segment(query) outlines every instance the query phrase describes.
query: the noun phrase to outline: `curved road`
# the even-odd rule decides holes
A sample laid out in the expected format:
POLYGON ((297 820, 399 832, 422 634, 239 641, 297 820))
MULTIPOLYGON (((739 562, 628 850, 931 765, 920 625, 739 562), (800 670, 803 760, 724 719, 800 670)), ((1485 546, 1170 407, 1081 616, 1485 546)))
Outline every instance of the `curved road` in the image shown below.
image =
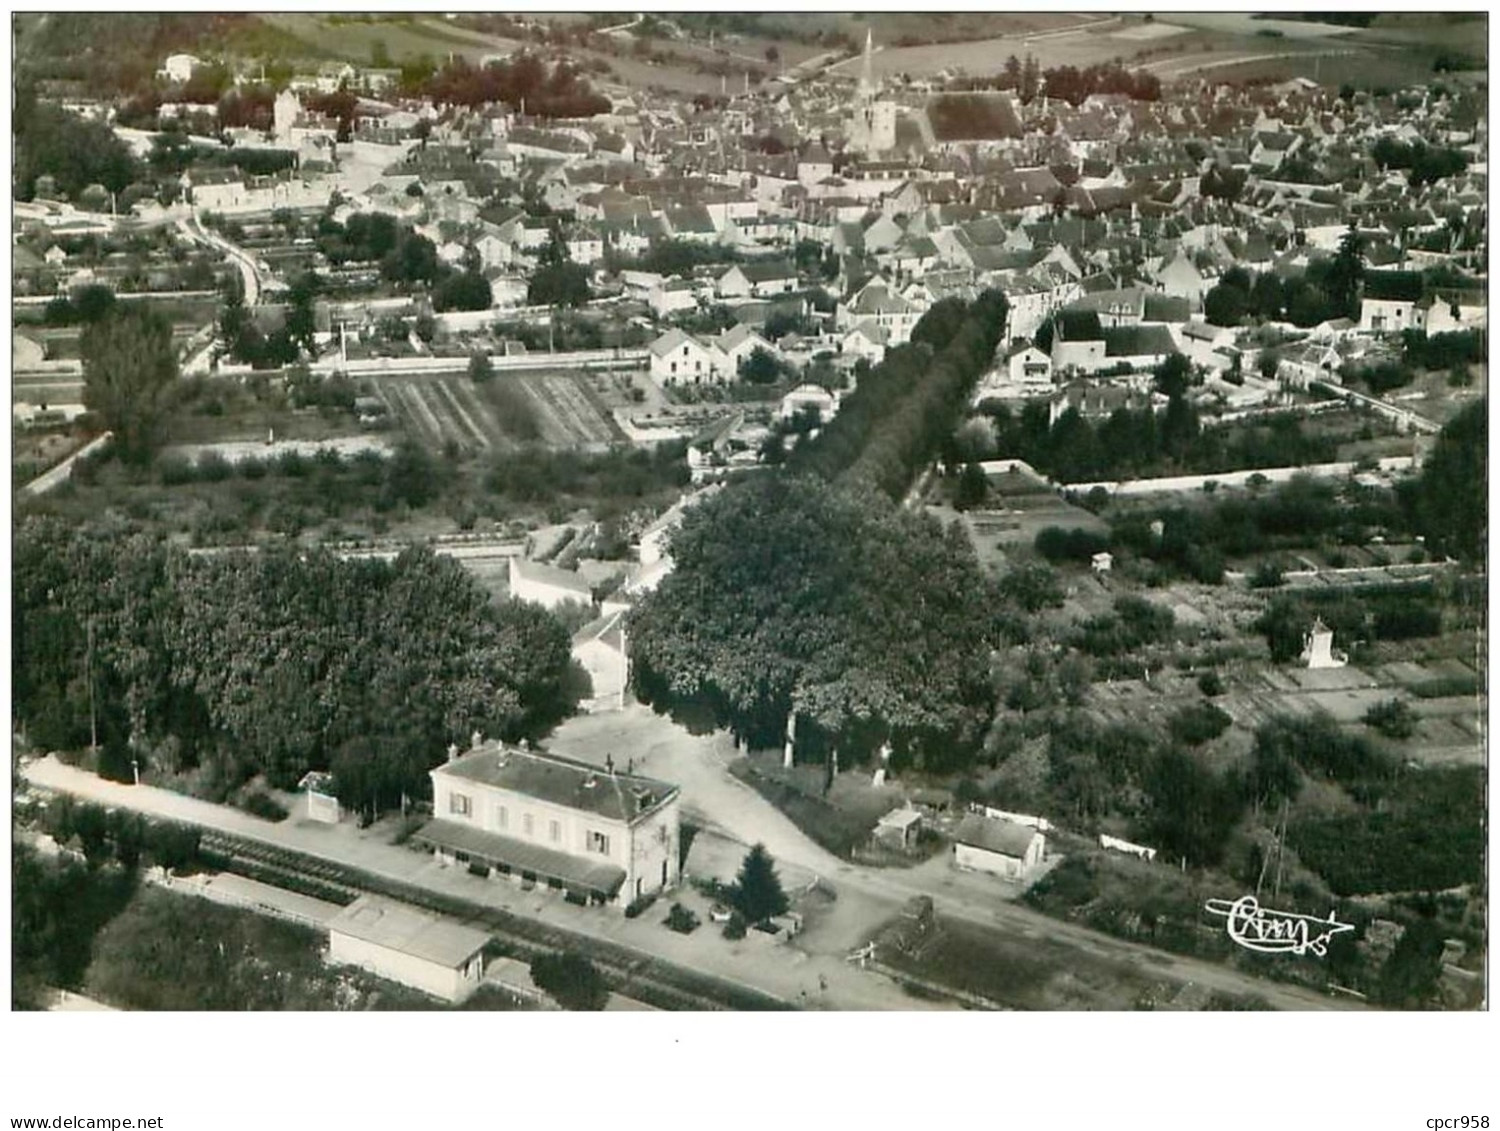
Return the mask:
POLYGON ((247 307, 254 306, 260 301, 263 285, 258 267, 252 256, 219 235, 206 229, 195 214, 177 221, 178 230, 188 239, 217 250, 232 260, 240 270, 244 288, 244 302, 247 307))
POLYGON ((934 889, 927 869, 877 869, 840 860, 815 843, 750 787, 727 772, 726 760, 734 754, 725 735, 696 737, 645 707, 634 705, 622 712, 579 717, 564 723, 545 746, 560 753, 601 763, 610 751, 618 764, 626 752, 634 757, 637 769, 682 786, 685 811, 743 844, 763 843, 774 858, 810 871, 838 886, 848 886, 899 906, 915 895, 929 895, 940 913, 1027 938, 1060 941, 1098 956, 1128 963, 1146 971, 1231 994, 1259 996, 1281 1010, 1342 1010, 1366 1008, 1354 1000, 1336 998, 1297 986, 1257 978, 1218 964, 1179 956, 1041 914, 1025 906, 999 898, 981 900, 934 889))

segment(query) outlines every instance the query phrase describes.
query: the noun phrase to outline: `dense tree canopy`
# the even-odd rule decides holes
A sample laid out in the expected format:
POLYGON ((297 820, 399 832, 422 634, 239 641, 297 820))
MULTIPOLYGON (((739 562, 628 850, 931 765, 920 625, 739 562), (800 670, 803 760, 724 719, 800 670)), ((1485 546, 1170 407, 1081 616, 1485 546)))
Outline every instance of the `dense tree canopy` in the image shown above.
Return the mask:
POLYGON ((845 756, 863 757, 889 738, 897 761, 939 767, 963 764, 974 751, 992 700, 987 678, 989 591, 966 535, 898 509, 874 493, 834 488, 813 479, 777 475, 732 485, 692 510, 671 544, 675 570, 633 614, 631 634, 636 687, 643 700, 664 709, 701 709, 755 745, 777 743, 795 710, 799 750, 823 744, 845 756))
POLYGON ((1415 525, 1424 533, 1432 549, 1471 562, 1483 562, 1487 538, 1487 401, 1482 399, 1468 406, 1444 427, 1409 497, 1415 525))
POLYGON ((122 191, 138 177, 139 165, 127 147, 104 122, 88 121, 52 103, 31 103, 18 93, 14 123, 15 143, 14 185, 18 199, 31 200, 38 178, 49 176, 58 196, 72 201, 88 187, 97 183, 110 192, 122 191))
POLYGON ((459 564, 417 549, 391 562, 342 562, 326 554, 288 550, 192 557, 145 536, 87 536, 45 519, 22 524, 15 539, 15 708, 41 745, 71 746, 88 733, 90 676, 95 683, 105 741, 113 734, 132 742, 149 767, 167 772, 203 764, 233 785, 259 771, 288 788, 309 768, 361 767, 350 801, 371 809, 421 791, 426 771, 452 741, 465 741, 473 729, 508 738, 540 733, 570 710, 563 684, 570 659, 566 634, 550 613, 516 601, 496 607, 459 564), (92 664, 86 656, 90 623, 94 638, 92 664))

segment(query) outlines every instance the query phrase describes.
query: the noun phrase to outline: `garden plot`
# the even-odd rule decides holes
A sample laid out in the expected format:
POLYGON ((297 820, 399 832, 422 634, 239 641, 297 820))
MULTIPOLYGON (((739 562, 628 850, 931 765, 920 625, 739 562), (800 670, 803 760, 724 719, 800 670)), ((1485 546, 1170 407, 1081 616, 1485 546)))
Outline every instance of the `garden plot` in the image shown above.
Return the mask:
POLYGON ((574 450, 600 450, 624 438, 584 376, 567 373, 498 374, 489 384, 476 386, 463 372, 429 376, 377 376, 370 380, 403 430, 430 449, 441 450, 453 444, 463 454, 478 455, 512 450, 534 436, 547 447, 574 450), (517 418, 518 410, 531 416, 524 426, 517 418))
POLYGON ((624 439, 624 435, 589 384, 586 376, 575 374, 526 373, 496 380, 510 380, 520 384, 536 407, 538 422, 544 442, 552 447, 597 450, 624 439))

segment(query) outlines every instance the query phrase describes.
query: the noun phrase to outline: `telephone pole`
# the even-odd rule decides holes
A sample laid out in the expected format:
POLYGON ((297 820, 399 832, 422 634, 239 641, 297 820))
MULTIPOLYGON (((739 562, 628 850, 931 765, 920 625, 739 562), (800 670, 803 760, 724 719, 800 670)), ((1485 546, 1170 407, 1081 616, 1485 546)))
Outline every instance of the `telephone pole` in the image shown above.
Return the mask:
POLYGON ((94 619, 91 615, 87 622, 86 674, 88 683, 90 710, 91 737, 90 752, 97 751, 97 726, 95 685, 93 670, 94 628, 94 619))

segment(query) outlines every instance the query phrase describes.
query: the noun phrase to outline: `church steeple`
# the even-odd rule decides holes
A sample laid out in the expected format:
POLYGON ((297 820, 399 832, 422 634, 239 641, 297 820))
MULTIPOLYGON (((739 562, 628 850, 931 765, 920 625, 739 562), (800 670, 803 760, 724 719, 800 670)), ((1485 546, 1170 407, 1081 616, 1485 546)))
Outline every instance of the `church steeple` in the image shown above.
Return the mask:
POLYGON ((873 97, 875 91, 873 79, 873 68, 872 64, 873 48, 873 36, 872 29, 867 26, 867 37, 863 55, 862 68, 859 89, 859 96, 867 101, 873 97))

